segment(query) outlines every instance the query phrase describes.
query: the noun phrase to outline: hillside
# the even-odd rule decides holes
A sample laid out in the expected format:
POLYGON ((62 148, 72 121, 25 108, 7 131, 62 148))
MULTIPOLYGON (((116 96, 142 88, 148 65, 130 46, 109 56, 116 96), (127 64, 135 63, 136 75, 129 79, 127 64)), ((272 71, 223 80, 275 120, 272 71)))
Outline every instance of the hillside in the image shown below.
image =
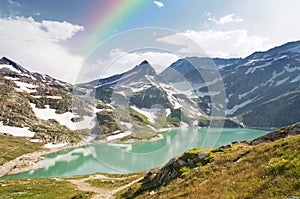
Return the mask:
POLYGON ((76 97, 72 93, 72 85, 53 78, 49 76, 30 72, 18 64, 4 57, 0 61, 0 82, 1 86, 0 91, 0 105, 1 109, 0 114, 0 132, 6 134, 22 137, 27 137, 31 138, 32 142, 40 142, 46 144, 71 144, 78 143, 81 139, 81 135, 76 131, 87 128, 91 128, 89 122, 94 119, 93 114, 97 102, 76 97), (76 104, 80 104, 80 107, 75 110, 76 104))
POLYGON ((257 143, 259 139, 261 144, 255 145, 251 145, 243 143, 237 143, 210 150, 193 149, 176 158, 173 159, 159 170, 154 170, 148 173, 142 181, 119 193, 118 198, 222 198, 287 198, 290 196, 300 196, 300 149, 299 145, 300 141, 300 123, 278 130, 256 139, 252 142, 257 143), (266 142, 271 140, 275 142, 266 142))
POLYGON ((294 125, 279 129, 256 139, 248 143, 236 143, 218 148, 214 149, 193 149, 173 159, 163 167, 140 173, 126 174, 96 174, 84 176, 77 176, 68 178, 40 179, 4 179, 0 180, 1 185, 0 190, 0 198, 24 198, 28 197, 33 198, 91 198, 95 197, 102 198, 109 198, 113 197, 120 198, 286 198, 294 196, 294 198, 300 197, 300 152, 299 144, 300 140, 300 123, 294 125))
POLYGON ((224 110, 227 117, 232 117, 237 118, 248 127, 262 127, 266 128, 275 127, 280 127, 292 124, 299 121, 300 113, 299 93, 300 89, 300 41, 295 41, 276 47, 264 52, 256 52, 243 59, 218 59, 191 57, 178 60, 160 74, 171 83, 189 82, 192 86, 199 99, 199 106, 207 115, 215 115, 212 111, 213 109, 224 110), (226 96, 223 96, 225 92, 226 96))

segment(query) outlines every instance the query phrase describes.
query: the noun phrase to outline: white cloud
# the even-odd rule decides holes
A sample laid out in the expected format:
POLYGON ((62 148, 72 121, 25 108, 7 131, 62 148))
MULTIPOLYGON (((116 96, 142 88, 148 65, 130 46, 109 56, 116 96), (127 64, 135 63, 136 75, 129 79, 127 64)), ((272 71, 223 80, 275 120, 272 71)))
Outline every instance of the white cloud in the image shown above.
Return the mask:
POLYGON ((156 6, 160 8, 164 7, 164 4, 162 2, 158 1, 153 1, 153 2, 156 6))
POLYGON ((243 57, 247 56, 256 51, 266 50, 273 46, 269 43, 269 39, 251 35, 245 30, 218 31, 211 31, 213 30, 205 31, 197 31, 189 30, 182 33, 178 33, 171 35, 158 39, 158 41, 178 46, 180 46, 179 53, 190 54, 199 54, 199 50, 200 48, 205 52, 206 56, 215 57, 221 57, 225 58, 234 57, 243 57), (187 42, 187 38, 188 38, 195 42, 194 46, 187 42))
POLYGON ((212 21, 214 23, 219 25, 223 25, 229 23, 233 23, 242 22, 244 19, 240 17, 236 17, 234 13, 229 14, 218 19, 215 19, 217 18, 211 16, 211 13, 207 13, 208 19, 208 21, 212 21))
POLYGON ((83 31, 84 29, 82 26, 76 25, 71 24, 65 21, 64 22, 50 21, 42 21, 41 26, 43 28, 47 31, 50 37, 56 41, 69 39, 75 34, 80 31, 83 31))
POLYGON ((83 30, 83 27, 65 22, 47 21, 38 22, 31 18, 18 17, 14 18, 5 18, 0 19, 0 56, 6 56, 14 60, 30 70, 48 74, 66 81, 74 82, 82 62, 82 58, 69 52, 67 48, 61 44, 61 42, 70 38, 77 32, 83 30))
POLYGON ((98 60, 98 63, 93 65, 86 65, 83 67, 83 71, 81 71, 81 76, 77 82, 87 82, 95 79, 108 77, 116 74, 120 74, 127 71, 131 69, 135 66, 141 63, 142 61, 147 60, 153 67, 158 73, 162 71, 180 58, 177 55, 165 52, 154 52, 150 51, 146 52, 128 52, 130 53, 125 52, 121 49, 112 49, 109 55, 109 59, 103 60, 98 60))

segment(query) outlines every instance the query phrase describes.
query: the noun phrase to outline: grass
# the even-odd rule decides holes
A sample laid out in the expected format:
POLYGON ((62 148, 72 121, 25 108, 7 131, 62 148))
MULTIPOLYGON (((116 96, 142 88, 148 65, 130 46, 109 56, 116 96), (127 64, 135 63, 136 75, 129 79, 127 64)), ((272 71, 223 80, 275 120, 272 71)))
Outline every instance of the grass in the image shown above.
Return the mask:
MULTIPOLYGON (((260 145, 254 146, 239 144, 234 145, 230 150, 215 150, 212 162, 202 166, 198 164, 195 168, 191 169, 188 167, 181 168, 183 174, 165 186, 155 187, 145 191, 140 191, 147 187, 147 184, 137 183, 131 187, 131 194, 126 198, 131 198, 132 195, 136 198, 227 198, 286 198, 290 196, 300 196, 300 135, 283 139, 270 143, 265 143, 260 145)), ((191 156, 198 152, 196 148, 189 153, 186 153, 182 156, 191 156)), ((124 190, 118 193, 118 197, 120 198, 128 190, 124 190)))
POLYGON ((15 137, 10 136, 0 135, 0 146, 1 150, 0 155, 0 165, 1 165, 22 155, 28 153, 34 152, 40 150, 42 146, 40 143, 33 143, 29 141, 29 140, 25 138, 15 137))
POLYGON ((21 198, 41 199, 39 198, 47 199, 53 199, 57 198, 61 199, 80 198, 84 199, 92 197, 93 193, 89 192, 83 192, 76 189, 75 185, 65 181, 59 181, 52 179, 12 179, 8 180, 0 180, 0 199, 21 198))
POLYGON ((141 175, 136 176, 136 175, 123 178, 117 179, 117 178, 113 180, 107 180, 97 179, 87 180, 86 182, 90 184, 92 186, 100 188, 105 189, 111 190, 119 187, 124 186, 137 179, 143 176, 143 175, 139 174, 141 175))

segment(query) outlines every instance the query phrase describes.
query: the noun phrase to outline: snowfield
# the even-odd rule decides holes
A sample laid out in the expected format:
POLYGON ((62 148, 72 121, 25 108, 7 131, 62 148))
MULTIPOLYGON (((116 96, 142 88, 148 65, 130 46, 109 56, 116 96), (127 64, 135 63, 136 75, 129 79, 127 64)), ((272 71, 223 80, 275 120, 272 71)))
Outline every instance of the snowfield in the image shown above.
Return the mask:
POLYGON ((38 92, 34 89, 39 87, 31 84, 30 84, 18 81, 14 81, 17 85, 17 86, 21 88, 14 88, 19 92, 24 92, 31 93, 38 92))
POLYGON ((0 64, 0 69, 2 69, 6 68, 13 72, 20 73, 22 72, 18 70, 11 65, 4 64, 0 64))
POLYGON ((50 143, 48 143, 44 145, 44 147, 50 149, 54 148, 58 148, 63 147, 67 145, 67 143, 56 144, 50 143))
POLYGON ((128 131, 114 135, 109 136, 105 139, 108 141, 111 141, 116 139, 120 139, 127 136, 131 135, 133 133, 131 131, 128 131))
POLYGON ((3 125, 3 123, 1 120, 0 125, 0 132, 3 133, 9 134, 14 136, 21 137, 33 137, 35 134, 36 133, 31 131, 30 132, 29 127, 24 127, 24 128, 8 126, 3 125))
POLYGON ((155 120, 156 118, 153 112, 154 110, 143 108, 144 109, 140 109, 135 106, 131 106, 129 107, 141 114, 147 117, 147 118, 151 123, 155 123, 155 120))
MULTIPOLYGON (((96 116, 84 116, 84 118, 82 121, 78 122, 72 122, 71 119, 74 118, 78 117, 78 115, 76 115, 70 112, 62 113, 64 114, 59 114, 55 113, 56 110, 49 107, 47 104, 45 109, 40 109, 36 108, 36 104, 30 103, 31 106, 34 112, 38 118, 45 120, 51 119, 55 119, 57 121, 62 125, 64 125, 68 127, 68 128, 72 130, 87 129, 91 129, 95 126, 97 122, 96 120, 96 116)), ((94 108, 94 112, 100 111, 100 109, 98 109, 94 108)))

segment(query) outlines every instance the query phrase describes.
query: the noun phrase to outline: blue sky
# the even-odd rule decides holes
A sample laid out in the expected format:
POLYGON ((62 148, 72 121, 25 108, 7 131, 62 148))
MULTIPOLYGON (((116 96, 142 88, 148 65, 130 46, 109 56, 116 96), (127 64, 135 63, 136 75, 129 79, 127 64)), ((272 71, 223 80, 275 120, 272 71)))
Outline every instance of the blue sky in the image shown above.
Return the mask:
MULTIPOLYGON (((142 0, 147 2, 128 17, 117 26, 111 26, 110 36, 136 28, 153 27, 167 28, 173 30, 169 34, 155 39, 162 44, 172 46, 172 53, 160 52, 135 52, 129 53, 130 49, 129 45, 120 46, 109 49, 106 55, 93 60, 95 63, 90 65, 89 68, 100 68, 114 60, 114 65, 107 75, 124 71, 133 66, 143 59, 149 59, 151 63, 166 67, 182 55, 195 55, 196 50, 192 47, 183 45, 182 35, 191 39, 201 46, 208 56, 215 57, 244 57, 255 51, 261 51, 291 41, 300 40, 300 28, 298 24, 300 1, 296 0, 242 0, 160 0, 156 1, 148 0, 142 0)), ((95 2, 104 0, 0 0, 0 56, 6 56, 15 60, 31 70, 49 74, 64 80, 73 82, 77 80, 74 74, 78 73, 84 64, 87 55, 82 52, 80 47, 82 43, 90 33, 91 29, 90 24, 86 22, 87 11, 95 2)), ((133 42, 143 43, 144 37, 135 37, 133 42)), ((95 75, 88 78, 96 78, 95 75)))

